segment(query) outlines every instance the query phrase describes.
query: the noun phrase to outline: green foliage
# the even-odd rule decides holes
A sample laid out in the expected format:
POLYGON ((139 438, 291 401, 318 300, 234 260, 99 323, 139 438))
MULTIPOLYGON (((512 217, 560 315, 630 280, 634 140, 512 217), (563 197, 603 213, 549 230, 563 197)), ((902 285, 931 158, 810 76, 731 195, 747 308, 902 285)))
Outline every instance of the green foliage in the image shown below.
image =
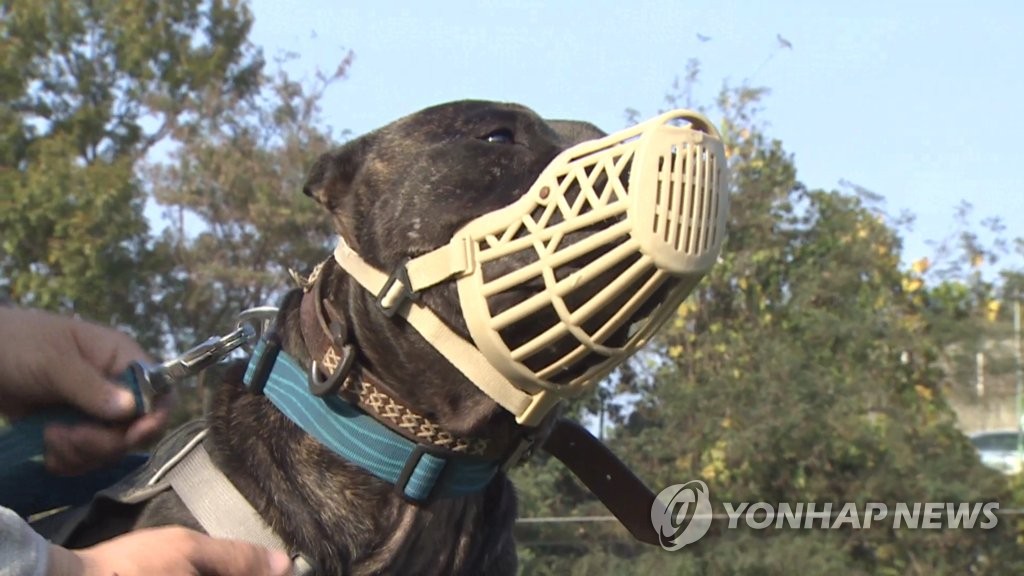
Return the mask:
POLYGON ((177 349, 230 327, 236 313, 246 308, 275 302, 290 282, 289 268, 305 272, 330 252, 333 234, 327 214, 301 192, 305 174, 312 161, 335 145, 331 134, 319 126, 319 100, 324 90, 345 75, 351 61, 351 53, 331 75, 319 75, 313 84, 302 85, 282 73, 262 79, 263 95, 250 100, 210 100, 210 120, 180 132, 179 145, 165 161, 146 166, 151 195, 161 205, 167 226, 155 245, 171 266, 162 280, 165 297, 159 319, 167 332, 174 335, 177 349))
POLYGON ((0 6, 0 227, 5 231, 0 251, 0 287, 19 303, 69 312, 132 328, 152 347, 158 344, 162 331, 148 321, 152 311, 150 278, 160 276, 159 259, 151 258, 147 222, 142 213, 146 199, 136 167, 149 149, 175 131, 202 121, 207 113, 200 105, 211 97, 242 98, 256 90, 263 59, 246 40, 252 17, 245 7, 232 0, 128 1, 8 0, 0 6))
POLYGON ((9 282, 7 288, 17 300, 37 307, 84 311, 110 321, 117 321, 118 304, 133 296, 132 290, 139 283, 127 273, 144 248, 146 229, 141 202, 129 162, 124 160, 81 165, 70 138, 62 134, 33 141, 24 160, 32 167, 24 172, 8 171, 3 173, 3 194, 0 198, 0 226, 4 231, 0 263, 9 282))

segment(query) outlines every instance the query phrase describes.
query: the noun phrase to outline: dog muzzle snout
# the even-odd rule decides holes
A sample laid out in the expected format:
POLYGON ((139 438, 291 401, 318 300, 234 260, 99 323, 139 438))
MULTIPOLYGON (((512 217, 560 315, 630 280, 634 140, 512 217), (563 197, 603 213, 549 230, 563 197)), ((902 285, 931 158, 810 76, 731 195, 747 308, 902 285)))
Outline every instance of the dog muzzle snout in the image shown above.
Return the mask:
POLYGON ((398 311, 466 376, 525 425, 536 426, 558 401, 592 390, 602 378, 640 348, 671 315, 717 260, 723 242, 728 214, 727 170, 723 144, 713 125, 700 114, 675 110, 609 136, 579 144, 557 155, 522 198, 503 208, 477 217, 455 233, 449 244, 407 262, 389 277, 365 263, 341 240, 335 254, 338 263, 374 294, 386 312, 398 311), (472 344, 459 337, 422 305, 405 301, 422 289, 447 281, 455 281, 472 344), (503 262, 525 263, 515 267, 503 266, 503 262))

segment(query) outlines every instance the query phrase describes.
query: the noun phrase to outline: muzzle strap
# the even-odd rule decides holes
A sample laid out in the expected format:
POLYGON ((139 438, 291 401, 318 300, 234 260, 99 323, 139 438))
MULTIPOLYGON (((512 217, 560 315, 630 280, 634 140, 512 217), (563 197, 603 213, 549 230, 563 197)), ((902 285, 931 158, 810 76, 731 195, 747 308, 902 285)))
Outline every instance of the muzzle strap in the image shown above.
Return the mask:
MULTIPOLYGON (((517 423, 526 426, 537 426, 560 399, 544 390, 532 396, 516 387, 488 362, 475 346, 454 332, 428 308, 416 302, 412 302, 397 310, 417 331, 426 340, 446 357, 448 361, 481 390, 501 406, 515 416, 517 423)), ((335 258, 339 265, 367 290, 384 302, 388 295, 380 293, 387 287, 394 291, 396 282, 389 283, 389 277, 366 262, 339 237, 335 258)), ((420 269, 427 270, 429 262, 442 263, 438 270, 449 271, 448 275, 438 280, 435 284, 457 273, 450 270, 461 265, 456 249, 452 249, 453 243, 431 254, 440 254, 427 261, 423 255, 414 261, 424 263, 420 269)), ((436 278, 443 272, 437 271, 432 275, 436 278)))
POLYGON ((400 286, 398 282, 392 283, 388 292, 379 295, 384 306, 401 305, 397 297, 403 290, 415 293, 453 278, 472 272, 473 268, 473 260, 471 247, 467 239, 462 237, 457 237, 447 245, 412 259, 405 264, 405 273, 402 281, 408 281, 409 286, 400 286))

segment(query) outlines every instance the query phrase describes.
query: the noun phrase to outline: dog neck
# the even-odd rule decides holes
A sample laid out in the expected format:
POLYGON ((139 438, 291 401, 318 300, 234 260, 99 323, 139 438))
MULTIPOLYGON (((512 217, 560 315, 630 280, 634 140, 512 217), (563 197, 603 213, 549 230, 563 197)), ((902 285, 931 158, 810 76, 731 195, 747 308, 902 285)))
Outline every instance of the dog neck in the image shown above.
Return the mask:
MULTIPOLYGON (((514 418, 472 384, 435 349, 402 319, 386 318, 376 304, 375 296, 369 293, 332 260, 328 258, 310 278, 304 297, 304 312, 300 314, 301 342, 295 342, 298 353, 308 356, 308 365, 315 361, 322 367, 330 345, 334 345, 334 356, 343 357, 345 346, 350 346, 354 358, 352 368, 358 386, 366 384, 387 395, 390 399, 454 437, 468 440, 487 439, 487 455, 498 457, 519 444, 525 429, 515 424, 514 418)), ((444 310, 444 303, 453 300, 437 294, 424 294, 428 298, 434 295, 439 316, 453 321, 458 330, 458 311, 444 310)), ((368 405, 343 388, 339 391, 342 396, 366 409, 368 405)))
MULTIPOLYGON (((472 565, 493 549, 511 555, 515 545, 498 539, 499 532, 511 532, 515 506, 515 495, 506 476, 501 471, 484 490, 476 494, 434 500, 428 509, 408 502, 391 487, 337 455, 293 423, 266 398, 247 392, 241 386, 222 386, 210 412, 210 454, 216 464, 290 548, 312 559, 324 573, 366 574, 385 573, 433 574, 460 573, 459 566, 472 565), (508 523, 502 530, 484 530, 491 523, 508 523), (476 541, 473 533, 489 534, 490 541, 476 541), (466 542, 465 546, 451 547, 451 541, 466 542)), ((241 372, 227 375, 231 381, 242 381, 241 372)))
POLYGON ((467 454, 494 460, 504 460, 508 447, 484 437, 465 438, 453 433, 406 405, 392 388, 375 376, 370 370, 356 362, 357 348, 351 341, 347 320, 324 296, 322 271, 326 262, 316 268, 303 287, 304 292, 300 307, 300 329, 306 350, 313 359, 310 375, 310 386, 315 394, 324 398, 339 396, 348 403, 360 408, 376 420, 411 441, 429 448, 443 450, 456 455, 467 454))
MULTIPOLYGON (((309 556, 330 573, 366 568, 369 573, 458 573, 457 566, 478 563, 481 554, 515 555, 510 536, 516 500, 506 475, 501 471, 480 493, 433 500, 428 508, 405 501, 394 489, 331 451, 292 422, 266 398, 246 392, 241 387, 224 386, 210 414, 213 459, 289 545, 309 556), (474 533, 488 534, 486 541, 478 541, 474 533), (495 524, 507 524, 503 529, 493 529, 495 524), (464 542, 451 547, 451 540, 464 542)), ((316 294, 328 331, 324 333, 319 320, 304 333, 301 305, 295 298, 282 306, 280 333, 284 351, 302 365, 310 366, 317 357, 323 363, 324 352, 317 352, 310 343, 318 333, 327 339, 342 332, 340 325, 331 329, 331 310, 344 309, 346 341, 359 349, 348 380, 355 399, 364 397, 359 390, 383 389, 417 414, 431 414, 431 421, 446 429, 444 420, 435 415, 444 412, 416 396, 416 403, 406 400, 407 391, 421 387, 442 397, 449 382, 443 373, 422 374, 402 386, 386 363, 372 362, 386 356, 408 358, 418 350, 385 328, 383 338, 367 340, 366 323, 378 322, 365 314, 371 310, 357 298, 362 291, 358 286, 345 286, 347 277, 330 267, 325 267, 316 294), (373 351, 384 342, 396 345, 394 351, 373 351)), ((484 418, 475 428, 484 433, 498 429, 484 418)), ((311 295, 306 306, 318 310, 317 302, 311 295)), ((410 364, 425 366, 423 359, 411 357, 410 364)), ((508 446, 499 442, 512 434, 499 438, 492 446, 508 446)))

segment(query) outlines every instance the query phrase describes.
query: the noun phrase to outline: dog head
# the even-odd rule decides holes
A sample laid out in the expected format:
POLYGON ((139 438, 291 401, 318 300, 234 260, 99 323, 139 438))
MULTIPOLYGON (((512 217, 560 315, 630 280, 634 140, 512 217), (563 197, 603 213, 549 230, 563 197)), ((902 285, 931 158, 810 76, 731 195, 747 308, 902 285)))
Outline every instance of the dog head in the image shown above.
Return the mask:
POLYGON ((559 152, 581 141, 601 137, 604 133, 589 123, 570 121, 547 122, 524 106, 478 101, 460 101, 427 108, 359 138, 319 158, 311 169, 303 190, 333 214, 337 231, 370 263, 387 271, 403 258, 417 255, 445 244, 456 230, 477 216, 509 204, 525 193, 540 173, 559 152))
MULTIPOLYGON (((464 101, 429 108, 362 137, 319 159, 312 170, 304 190, 331 212, 343 240, 371 269, 393 271, 406 259, 445 251, 455 235, 494 225, 493 218, 511 214, 505 207, 528 210, 466 239, 478 252, 500 244, 514 245, 539 225, 552 227, 538 237, 518 242, 516 250, 492 250, 493 257, 473 257, 477 287, 445 281, 424 283, 420 301, 463 340, 483 347, 479 318, 494 318, 517 306, 514 320, 492 331, 498 343, 483 354, 494 360, 494 350, 529 350, 529 359, 499 364, 521 384, 549 387, 589 381, 623 355, 616 353, 646 338, 636 327, 658 325, 648 317, 670 308, 664 304, 682 294, 676 281, 666 282, 663 267, 651 265, 659 256, 673 269, 684 246, 682 230, 699 240, 702 263, 720 242, 706 222, 718 222, 719 203, 696 182, 718 178, 717 155, 703 145, 702 135, 714 129, 700 119, 702 133, 660 143, 659 158, 640 151, 641 132, 597 140, 601 155, 575 144, 605 136, 599 129, 582 122, 546 121, 522 106, 473 101, 464 101), (644 198, 630 198, 631 166, 643 156, 649 178, 644 198), (483 284, 526 270, 516 282, 496 282, 495 293, 481 296, 483 284), (626 215, 646 220, 639 236, 657 245, 645 254, 636 235, 637 224, 626 215), (576 243, 608 231, 597 247, 576 243), (600 294, 599 302, 577 320, 574 315, 600 294), (539 339, 537 326, 555 328, 539 339), (552 298, 550 305, 536 305, 545 293, 552 298), (684 208, 679 194, 696 197, 684 208), (551 168, 561 162, 564 171, 556 176, 551 168), (475 290, 475 300, 467 300, 466 290, 475 290), (564 251, 558 258, 548 258, 555 249, 564 251), (590 156, 569 166, 579 154, 590 156), (609 264, 584 268, 598 260, 609 264)), ((390 335, 377 354, 389 349, 392 362, 401 358, 439 369, 437 362, 424 363, 416 345, 408 346, 409 332, 376 318, 377 329, 390 335)), ((360 346, 374 365, 388 360, 378 357, 360 341, 360 346)), ((689 288, 704 273, 688 276, 689 288)), ((456 371, 451 381, 466 382, 456 371)))

